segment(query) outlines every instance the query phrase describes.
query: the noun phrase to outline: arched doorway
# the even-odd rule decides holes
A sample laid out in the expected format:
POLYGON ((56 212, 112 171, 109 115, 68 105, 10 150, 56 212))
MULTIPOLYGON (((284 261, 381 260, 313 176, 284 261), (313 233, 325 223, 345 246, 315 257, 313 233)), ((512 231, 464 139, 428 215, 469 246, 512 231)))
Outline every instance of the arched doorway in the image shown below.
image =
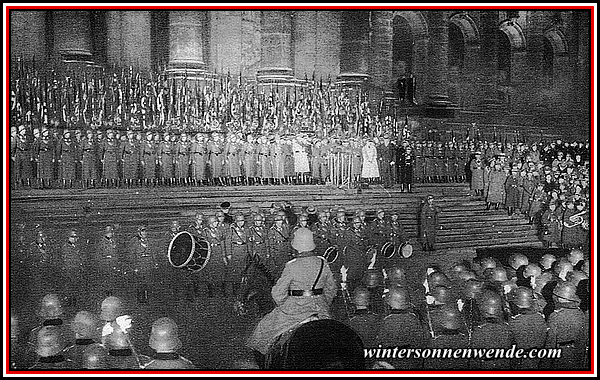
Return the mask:
POLYGON ((429 33, 426 20, 422 13, 418 11, 398 11, 393 13, 392 24, 392 44, 393 48, 392 55, 392 74, 394 78, 399 78, 403 75, 408 76, 413 73, 417 83, 415 97, 420 101, 424 95, 424 82, 426 78, 425 74, 427 69, 427 53, 429 33))
POLYGON ((508 86, 511 82, 511 49, 512 51, 511 43, 506 33, 501 30, 497 30, 497 41, 498 43, 497 48, 498 76, 498 83, 501 85, 508 86))

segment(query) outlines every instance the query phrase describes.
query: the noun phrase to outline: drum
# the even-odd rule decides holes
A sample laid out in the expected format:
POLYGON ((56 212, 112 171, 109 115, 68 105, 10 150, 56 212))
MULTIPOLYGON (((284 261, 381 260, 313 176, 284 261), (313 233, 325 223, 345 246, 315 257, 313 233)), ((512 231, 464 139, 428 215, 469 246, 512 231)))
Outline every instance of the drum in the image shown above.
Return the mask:
POLYGON ((334 263, 337 259, 339 255, 338 247, 336 246, 329 246, 325 251, 322 257, 326 259, 328 263, 334 263))
POLYGON ((401 255, 403 258, 407 258, 411 257, 413 252, 413 248, 411 244, 409 243, 403 243, 399 248, 401 255))
POLYGON ((168 249, 168 259, 171 265, 177 268, 185 268, 192 272, 198 272, 204 268, 210 258, 210 244, 204 238, 193 235, 186 231, 184 231, 177 234, 170 243, 168 249))
POLYGON ((380 253, 387 259, 389 259, 393 257, 396 251, 396 247, 394 243, 392 242, 385 242, 381 248, 380 253))
POLYGON ((366 369, 363 344, 357 333, 349 327, 342 323, 332 319, 322 319, 303 323, 280 335, 270 348, 267 354, 265 364, 267 370, 362 370, 366 369))

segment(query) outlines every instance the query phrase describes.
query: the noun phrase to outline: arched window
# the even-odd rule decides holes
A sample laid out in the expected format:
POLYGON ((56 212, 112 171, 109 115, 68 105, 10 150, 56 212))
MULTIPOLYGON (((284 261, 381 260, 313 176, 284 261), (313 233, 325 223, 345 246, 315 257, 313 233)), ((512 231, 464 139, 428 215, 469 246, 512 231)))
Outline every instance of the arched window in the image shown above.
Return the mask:
POLYGON ((400 16, 395 16, 393 20, 393 75, 396 76, 408 75, 413 72, 413 56, 414 40, 411 26, 405 18, 400 16))
POLYGON ((544 80, 545 84, 549 85, 553 85, 554 69, 554 55, 553 48, 551 42, 548 38, 544 38, 543 54, 542 63, 542 73, 544 80))
POLYGON ((498 64, 498 74, 499 84, 504 85, 510 85, 511 79, 511 43, 507 34, 500 30, 497 32, 498 46, 497 44, 498 64))
POLYGON ((462 32, 456 24, 450 22, 449 27, 449 33, 448 40, 449 44, 448 53, 448 63, 449 67, 457 67, 459 70, 463 68, 464 64, 465 48, 465 43, 462 32))

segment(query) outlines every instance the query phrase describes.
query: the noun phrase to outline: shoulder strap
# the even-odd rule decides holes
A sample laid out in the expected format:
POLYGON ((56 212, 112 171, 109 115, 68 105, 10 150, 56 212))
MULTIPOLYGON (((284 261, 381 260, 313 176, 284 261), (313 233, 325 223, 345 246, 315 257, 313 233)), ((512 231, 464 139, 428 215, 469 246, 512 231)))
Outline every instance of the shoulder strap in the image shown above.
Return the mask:
POLYGON ((321 263, 320 269, 318 274, 315 280, 311 289, 311 290, 315 290, 315 288, 321 276, 324 266, 324 259, 320 259, 321 263))

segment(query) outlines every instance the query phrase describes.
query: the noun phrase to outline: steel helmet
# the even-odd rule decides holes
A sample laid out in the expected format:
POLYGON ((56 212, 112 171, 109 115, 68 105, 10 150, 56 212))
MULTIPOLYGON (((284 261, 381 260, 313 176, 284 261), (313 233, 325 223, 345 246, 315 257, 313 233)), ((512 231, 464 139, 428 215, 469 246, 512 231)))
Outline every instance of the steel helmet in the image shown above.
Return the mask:
POLYGON ((65 344, 62 335, 62 330, 55 326, 43 326, 38 332, 37 341, 36 352, 39 356, 44 357, 54 356, 58 354, 65 348, 65 344))
POLYGON ((383 281, 383 275, 381 271, 374 269, 368 269, 365 273, 363 279, 364 285, 368 287, 376 287, 382 285, 383 281))
POLYGON ((482 293, 483 289, 483 282, 480 281, 476 279, 473 279, 466 281, 463 286, 462 292, 462 296, 466 299, 475 299, 482 293))
POLYGON ((403 285, 406 283, 406 272, 404 268, 398 267, 392 267, 388 272, 388 282, 403 285))
POLYGON ((90 312, 86 311, 80 311, 75 315, 74 319, 71 324, 72 331, 76 334, 77 338, 85 338, 92 339, 96 338, 99 332, 98 328, 100 323, 98 317, 94 314, 90 312))
POLYGON ((440 321, 441 326, 446 329, 451 330, 459 330, 464 326, 464 322, 461 314, 456 304, 446 304, 448 305, 443 305, 439 311, 441 316, 440 321))
POLYGON ((520 308, 525 309, 529 309, 533 308, 535 300, 533 290, 530 288, 521 286, 514 289, 509 293, 509 299, 511 303, 520 308))
POLYGON ((388 292, 384 296, 385 302, 393 309, 400 310, 404 310, 410 308, 410 297, 407 289, 403 286, 398 285, 394 285, 389 288, 388 292))
POLYGON ((356 307, 368 307, 370 304, 370 292, 365 288, 361 287, 357 287, 354 292, 353 297, 353 302, 356 307))
POLYGON ((82 356, 82 367, 85 369, 108 369, 109 367, 107 362, 108 352, 106 348, 100 344, 91 344, 83 351, 82 356))
POLYGON ((535 277, 535 278, 539 277, 542 273, 542 269, 541 269, 538 264, 530 263, 525 268, 523 272, 523 277, 527 278, 531 277, 535 277))
POLYGON ((448 288, 444 286, 437 286, 430 290, 430 295, 433 296, 436 304, 447 304, 452 302, 452 294, 449 288, 448 288))
POLYGON ((57 294, 52 293, 44 296, 42 299, 39 311, 40 316, 46 319, 52 319, 60 317, 63 313, 62 306, 59 298, 57 294))
POLYGON ((439 271, 431 272, 428 276, 428 280, 429 288, 431 289, 438 286, 442 286, 451 287, 451 283, 449 279, 443 272, 439 271))
POLYGON ((577 248, 571 250, 567 256, 567 257, 569 261, 572 265, 575 265, 580 261, 584 259, 584 255, 583 251, 577 248))
POLYGON ((109 296, 102 301, 101 308, 100 318, 104 321, 110 321, 115 320, 119 316, 123 314, 122 305, 122 301, 117 297, 113 296, 109 296))
POLYGON ((557 260, 555 256, 552 254, 544 254, 541 258, 539 263, 543 270, 548 270, 552 268, 553 263, 557 260))
POLYGON ((494 317, 498 318, 503 316, 503 308, 501 296, 495 292, 490 290, 485 290, 481 295, 478 300, 478 306, 481 312, 483 317, 494 317))
POLYGON ((530 264, 529 263, 528 257, 523 254, 518 253, 511 255, 509 259, 509 265, 515 270, 517 270, 522 266, 530 264))
POLYGON ((491 280, 497 282, 503 282, 508 281, 507 272, 505 268, 503 267, 497 267, 495 268, 494 268, 492 273, 491 276, 491 280))
POLYGON ((173 352, 181 348, 182 344, 178 336, 178 326, 173 320, 167 317, 164 317, 157 320, 153 323, 149 340, 149 346, 157 352, 173 352))
POLYGON ((554 289, 553 294, 553 299, 555 304, 564 303, 571 303, 569 302, 579 303, 582 301, 577 294, 577 290, 576 286, 572 283, 567 281, 563 281, 558 283, 554 289))

